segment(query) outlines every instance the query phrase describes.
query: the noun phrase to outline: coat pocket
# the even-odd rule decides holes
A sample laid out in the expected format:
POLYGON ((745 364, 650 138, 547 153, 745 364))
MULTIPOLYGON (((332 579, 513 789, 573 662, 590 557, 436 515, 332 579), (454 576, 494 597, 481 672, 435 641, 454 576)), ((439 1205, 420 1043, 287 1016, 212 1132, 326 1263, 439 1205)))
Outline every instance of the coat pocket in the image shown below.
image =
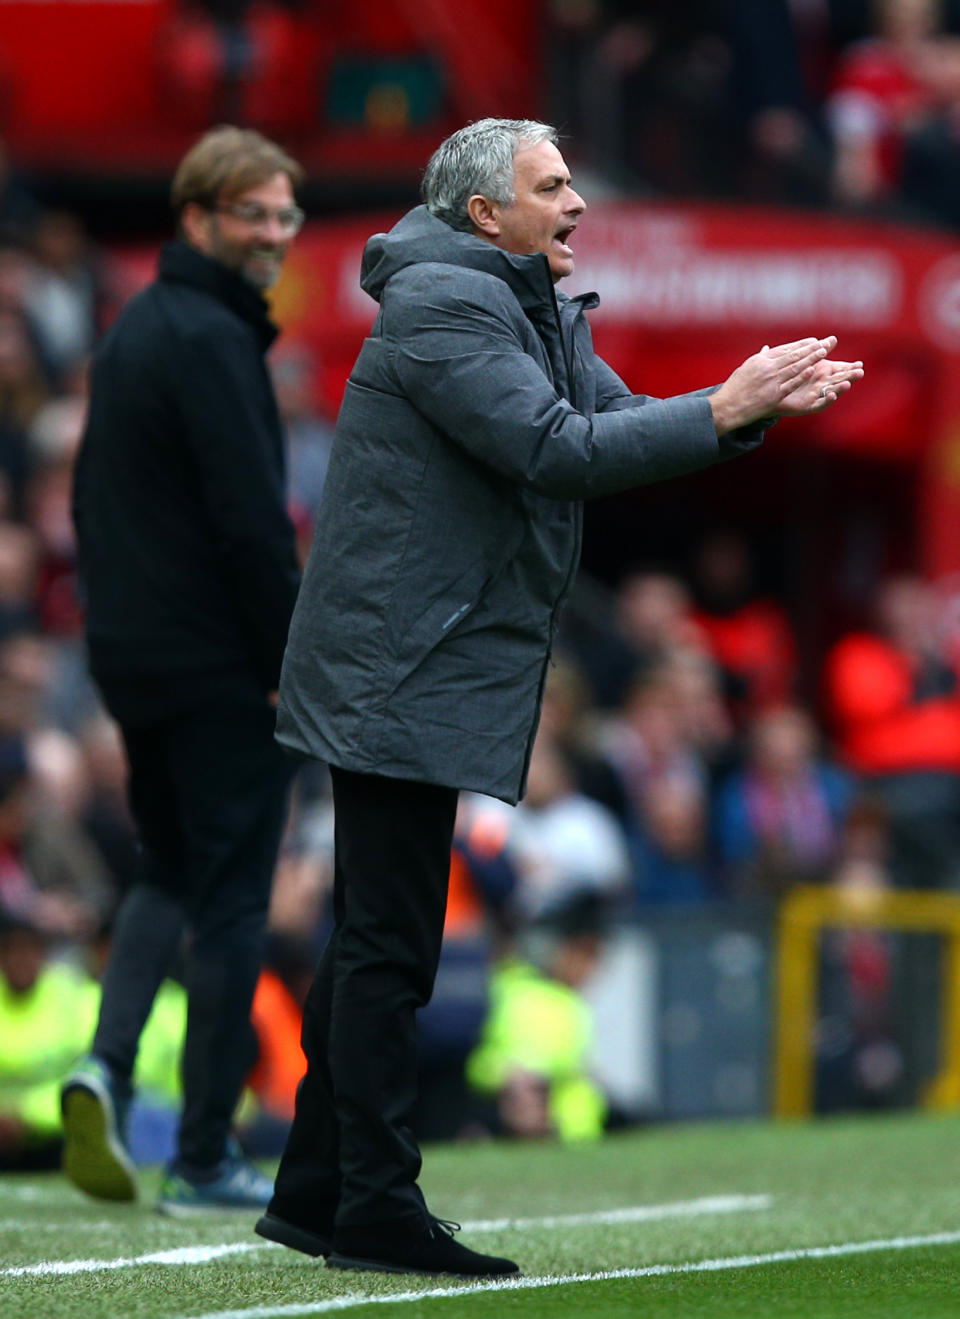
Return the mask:
POLYGON ((457 629, 475 610, 515 555, 523 540, 525 529, 520 524, 502 544, 496 557, 488 555, 480 556, 453 581, 444 585, 443 589, 413 621, 400 637, 395 650, 395 686, 410 674, 436 646, 455 633, 457 629))

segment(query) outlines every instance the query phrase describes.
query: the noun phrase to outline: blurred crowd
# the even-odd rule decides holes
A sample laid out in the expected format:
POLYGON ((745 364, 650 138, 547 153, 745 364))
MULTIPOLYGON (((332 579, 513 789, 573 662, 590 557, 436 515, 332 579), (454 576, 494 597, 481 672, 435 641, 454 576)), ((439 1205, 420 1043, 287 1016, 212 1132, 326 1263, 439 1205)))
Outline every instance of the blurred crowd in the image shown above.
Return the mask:
MULTIPOLYGON (((126 768, 121 740, 87 673, 72 517, 72 476, 87 411, 87 374, 93 342, 130 291, 74 214, 42 208, 0 153, 0 1166, 38 1166, 58 1158, 59 1082, 89 1044, 99 1003, 99 985, 114 915, 133 874, 137 844, 126 800, 126 768)), ((259 986, 253 1014, 261 1049, 242 1122, 252 1150, 279 1151, 303 1066, 299 1043, 300 1004, 315 956, 315 940, 298 938, 312 919, 307 911, 290 954, 281 938, 259 986)), ((314 408, 314 365, 306 347, 294 345, 277 353, 271 366, 289 440, 289 506, 306 544, 322 487, 333 426, 314 408)), ((140 1095, 131 1134, 135 1157, 156 1162, 169 1152, 179 1098, 178 1059, 185 1018, 185 996, 173 968, 144 1036, 137 1072, 140 1095)))
MULTIPOLYGON (((689 571, 635 563, 609 594, 597 587, 573 598, 546 683, 542 725, 531 756, 527 799, 516 809, 469 795, 462 800, 451 873, 446 945, 436 999, 423 1014, 422 1133, 596 1136, 617 1116, 588 1070, 592 1024, 583 994, 614 930, 658 910, 744 903, 771 908, 794 884, 814 882, 874 892, 888 887, 960 889, 960 641, 952 586, 905 575, 881 583, 870 628, 837 637, 815 675, 803 674, 786 602, 757 593, 749 539, 736 528, 705 537, 689 571)), ((84 423, 89 350, 126 293, 75 215, 41 208, 0 151, 0 1168, 56 1161, 59 1081, 89 1042, 111 920, 132 873, 137 848, 126 804, 123 747, 86 674, 71 517, 72 468, 84 423)), ((586 159, 621 182, 667 193, 831 204, 956 222, 960 206, 960 7, 932 0, 736 0, 671 7, 653 0, 553 0, 551 69, 564 98, 552 111, 586 159)), ((261 1051, 241 1120, 251 1153, 280 1150, 301 1069, 299 1009, 329 924, 334 822, 325 770, 300 771, 272 903, 269 954, 253 1013, 261 1051)), ((891 1087, 891 942, 866 931, 831 940, 827 989, 876 1064, 857 1093, 891 1087)), ((306 548, 326 469, 333 424, 317 410, 310 350, 281 342, 271 364, 290 443, 290 505, 306 548)), ((185 997, 173 974, 144 1037, 132 1137, 137 1159, 164 1158, 173 1129, 185 997)))
MULTIPOLYGON (((876 595, 873 628, 840 636, 825 656, 810 699, 787 604, 757 592, 750 541, 730 527, 706 535, 685 574, 671 566, 634 564, 609 593, 596 584, 574 595, 546 681, 542 724, 531 755, 527 798, 517 809, 467 794, 462 800, 451 872, 446 944, 436 999, 423 1014, 421 1130, 429 1137, 497 1132, 592 1139, 618 1118, 589 1071, 592 1025, 584 994, 613 932, 658 910, 700 911, 721 903, 770 908, 795 884, 814 882, 874 891, 889 887, 960 888, 960 647, 950 591, 908 575, 888 580, 876 595)), ((57 1157, 59 1078, 88 1043, 113 913, 132 875, 136 845, 126 804, 123 747, 86 674, 71 518, 71 471, 84 425, 86 364, 96 334, 124 292, 74 216, 37 210, 25 227, 11 226, 0 246, 0 1164, 34 1166, 57 1157)), ((302 769, 276 877, 268 956, 253 1014, 261 1051, 243 1114, 244 1137, 252 1153, 275 1154, 282 1144, 303 1062, 298 1043, 300 1006, 328 929, 334 820, 325 769, 302 769)), ((324 479, 333 427, 313 403, 314 364, 305 345, 278 346, 271 365, 290 441, 290 504, 306 547, 324 479)), ((135 1157, 155 1161, 167 1152, 178 1100, 177 1057, 185 1009, 175 970, 143 1040, 132 1138, 135 1157)), ((829 992, 868 1045, 890 1045, 891 951, 885 935, 847 935, 829 947, 829 992)))
POLYGON ((579 159, 629 190, 643 189, 671 197, 708 197, 839 208, 953 226, 960 220, 960 6, 953 0, 694 0, 681 6, 657 0, 552 0, 549 78, 552 117, 573 138, 579 159))

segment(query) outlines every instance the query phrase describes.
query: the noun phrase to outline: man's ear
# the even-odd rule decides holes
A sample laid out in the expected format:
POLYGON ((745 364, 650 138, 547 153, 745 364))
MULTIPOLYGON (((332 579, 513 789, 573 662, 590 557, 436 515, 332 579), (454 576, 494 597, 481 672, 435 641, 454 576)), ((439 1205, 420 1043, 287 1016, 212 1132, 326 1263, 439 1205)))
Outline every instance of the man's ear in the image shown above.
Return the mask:
POLYGON ((468 215, 478 235, 490 239, 495 239, 499 237, 501 232, 500 221, 500 208, 498 204, 480 194, 473 194, 467 204, 468 215))
POLYGON ((188 202, 182 209, 180 219, 180 228, 186 241, 201 251, 205 251, 209 243, 209 236, 212 217, 209 210, 194 202, 188 202))

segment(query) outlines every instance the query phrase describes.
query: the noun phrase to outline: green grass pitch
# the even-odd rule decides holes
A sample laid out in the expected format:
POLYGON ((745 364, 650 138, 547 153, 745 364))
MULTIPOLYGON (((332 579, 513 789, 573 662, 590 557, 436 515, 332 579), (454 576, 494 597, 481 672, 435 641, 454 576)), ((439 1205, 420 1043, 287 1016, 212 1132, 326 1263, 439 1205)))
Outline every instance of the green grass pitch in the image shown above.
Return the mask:
POLYGON ((435 1213, 462 1221, 467 1244, 518 1258, 526 1276, 514 1285, 339 1272, 255 1237, 250 1216, 222 1214, 184 1222, 164 1219, 151 1210, 158 1174, 145 1174, 145 1201, 139 1206, 112 1206, 87 1200, 56 1175, 0 1177, 0 1316, 4 1319, 262 1319, 346 1313, 359 1319, 768 1319, 938 1319, 960 1315, 960 1116, 903 1115, 794 1124, 748 1123, 657 1127, 613 1136, 597 1146, 566 1150, 552 1145, 500 1144, 429 1147, 422 1182, 435 1213))

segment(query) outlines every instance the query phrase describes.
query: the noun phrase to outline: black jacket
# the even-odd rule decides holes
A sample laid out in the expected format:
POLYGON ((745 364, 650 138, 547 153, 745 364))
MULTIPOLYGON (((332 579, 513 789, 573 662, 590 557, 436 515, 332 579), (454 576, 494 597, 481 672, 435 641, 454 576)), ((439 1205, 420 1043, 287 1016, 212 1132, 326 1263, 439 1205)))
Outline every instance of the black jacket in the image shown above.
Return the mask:
POLYGON ((264 299, 237 274, 178 240, 162 250, 158 279, 128 304, 105 337, 95 356, 89 417, 77 466, 74 503, 91 664, 97 677, 252 670, 267 691, 276 687, 298 579, 294 531, 285 509, 285 478, 282 430, 263 355, 276 336, 264 299))

